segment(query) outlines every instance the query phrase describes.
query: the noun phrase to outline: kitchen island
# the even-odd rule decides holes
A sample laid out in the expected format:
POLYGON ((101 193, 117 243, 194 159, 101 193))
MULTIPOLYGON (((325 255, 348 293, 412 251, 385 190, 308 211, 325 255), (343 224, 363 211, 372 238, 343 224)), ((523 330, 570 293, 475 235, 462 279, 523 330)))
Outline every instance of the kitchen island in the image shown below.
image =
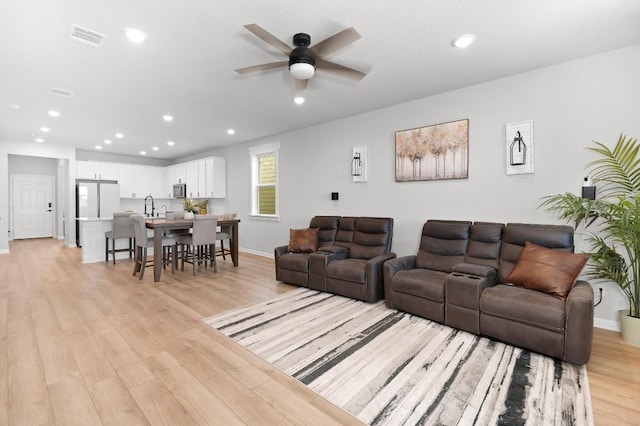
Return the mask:
MULTIPOLYGON (((105 233, 112 230, 113 224, 113 217, 81 217, 76 219, 79 224, 79 241, 82 251, 82 263, 92 263, 105 261, 105 252, 106 248, 105 233)), ((125 248, 129 247, 127 239, 116 239, 116 249, 125 248)), ((128 258, 129 254, 125 252, 116 252, 116 259, 121 259, 128 258)))

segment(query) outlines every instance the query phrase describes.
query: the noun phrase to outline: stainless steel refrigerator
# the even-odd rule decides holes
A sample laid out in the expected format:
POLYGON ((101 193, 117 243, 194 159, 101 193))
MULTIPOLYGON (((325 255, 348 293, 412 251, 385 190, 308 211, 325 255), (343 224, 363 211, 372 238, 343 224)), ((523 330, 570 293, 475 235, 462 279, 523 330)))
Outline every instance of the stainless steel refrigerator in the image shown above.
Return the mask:
MULTIPOLYGON (((113 212, 120 210, 120 191, 117 181, 89 180, 76 180, 76 219, 80 218, 87 218, 91 219, 102 218, 113 218, 113 212)), ((79 247, 83 244, 80 238, 80 228, 79 221, 76 220, 76 242, 79 247)))

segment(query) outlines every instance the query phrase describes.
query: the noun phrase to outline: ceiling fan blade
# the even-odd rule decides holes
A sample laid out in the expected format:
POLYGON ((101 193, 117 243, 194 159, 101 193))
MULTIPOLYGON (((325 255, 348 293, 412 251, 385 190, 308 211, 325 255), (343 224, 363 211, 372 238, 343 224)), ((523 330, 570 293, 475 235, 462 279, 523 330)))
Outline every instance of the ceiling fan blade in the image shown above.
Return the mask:
POLYGON ((277 68, 283 66, 288 66, 288 62, 286 59, 285 61, 281 61, 270 63, 261 64, 243 68, 237 69, 235 71, 240 74, 244 74, 254 72, 267 70, 277 68))
POLYGON ((318 57, 323 57, 328 56, 340 50, 361 38, 361 35, 352 26, 314 45, 310 50, 318 57))
POLYGON ((258 25, 256 24, 248 24, 243 26, 249 31, 266 43, 287 56, 289 56, 293 48, 291 47, 258 25))
POLYGON ((295 87, 296 91, 301 91, 305 89, 306 89, 309 80, 307 79, 294 79, 295 87))
POLYGON ((321 59, 316 59, 316 66, 317 68, 331 73, 335 75, 353 80, 358 81, 365 77, 367 75, 360 71, 328 61, 321 59))

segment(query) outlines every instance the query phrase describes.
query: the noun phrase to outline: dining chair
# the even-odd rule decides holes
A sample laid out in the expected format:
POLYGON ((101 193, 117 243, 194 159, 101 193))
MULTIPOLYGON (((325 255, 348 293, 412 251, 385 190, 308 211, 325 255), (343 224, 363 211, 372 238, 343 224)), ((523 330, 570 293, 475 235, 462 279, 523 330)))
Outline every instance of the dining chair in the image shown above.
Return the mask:
POLYGON ((206 266, 207 261, 213 264, 214 272, 217 272, 217 266, 215 252, 215 246, 217 238, 217 216, 207 215, 196 215, 193 222, 192 233, 187 235, 178 235, 174 238, 184 247, 181 251, 181 270, 184 270, 184 262, 192 263, 192 271, 194 276, 196 275, 197 265, 202 263, 206 266), (183 251, 186 246, 186 253, 183 251))
POLYGON ((135 276, 138 271, 140 272, 139 279, 142 280, 146 266, 151 265, 158 260, 162 262, 164 267, 170 262, 171 264, 172 273, 175 273, 176 263, 177 263, 175 253, 177 240, 173 237, 162 236, 162 240, 163 252, 166 247, 170 255, 166 256, 161 253, 154 253, 154 259, 150 261, 147 257, 147 249, 154 246, 154 237, 149 237, 147 231, 145 219, 142 215, 137 214, 129 216, 132 221, 136 237, 135 242, 136 242, 135 263, 133 274, 135 276))
POLYGON ((114 212, 113 215, 112 230, 105 232, 105 262, 108 262, 109 254, 113 254, 113 262, 115 265, 117 252, 129 252, 129 258, 131 258, 134 251, 135 232, 133 226, 133 222, 129 219, 133 212, 114 212), (116 249, 116 239, 128 239, 128 248, 124 248, 116 249), (109 239, 112 243, 112 248, 109 250, 109 239))
POLYGON ((222 255, 224 261, 226 259, 226 254, 231 254, 230 248, 231 244, 230 238, 231 238, 231 225, 220 226, 220 230, 216 234, 216 239, 220 241, 220 250, 216 252, 216 255, 222 255), (224 241, 229 239, 229 248, 225 250, 224 241))

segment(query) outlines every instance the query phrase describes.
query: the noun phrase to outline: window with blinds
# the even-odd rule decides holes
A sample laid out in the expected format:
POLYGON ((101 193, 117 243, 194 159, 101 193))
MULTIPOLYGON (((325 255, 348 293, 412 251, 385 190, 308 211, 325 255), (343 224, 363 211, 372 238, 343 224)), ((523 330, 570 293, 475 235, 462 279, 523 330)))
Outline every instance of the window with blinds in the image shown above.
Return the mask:
POLYGON ((252 171, 252 215, 257 216, 263 216, 266 218, 278 218, 278 159, 279 143, 278 143, 249 148, 249 152, 251 157, 252 171))
POLYGON ((257 192, 258 198, 257 202, 258 208, 258 214, 267 215, 276 215, 276 158, 274 153, 258 156, 258 185, 257 192))

